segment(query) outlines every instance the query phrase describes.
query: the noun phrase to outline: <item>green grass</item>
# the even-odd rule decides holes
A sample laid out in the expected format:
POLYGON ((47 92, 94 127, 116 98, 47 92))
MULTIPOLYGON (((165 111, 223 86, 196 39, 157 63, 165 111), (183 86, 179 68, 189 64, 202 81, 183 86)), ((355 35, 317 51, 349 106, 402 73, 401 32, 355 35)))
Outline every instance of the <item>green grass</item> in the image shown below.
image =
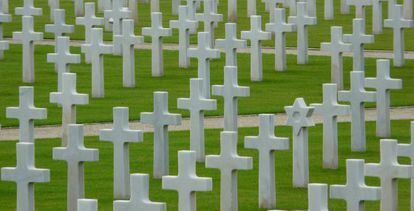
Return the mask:
MULTIPOLYGON (((310 183, 346 184, 345 160, 350 158, 359 159, 365 159, 366 163, 379 163, 379 139, 375 137, 375 123, 370 121, 367 125, 367 152, 350 152, 350 124, 344 123, 339 125, 339 169, 335 170, 322 169, 322 125, 310 129, 309 143, 310 183)), ((41 210, 64 210, 66 205, 66 164, 61 161, 52 161, 52 148, 60 145, 60 140, 56 139, 36 140, 36 167, 51 169, 51 183, 36 184, 36 209, 41 210)), ((98 137, 87 137, 85 143, 87 148, 98 148, 100 152, 100 162, 89 162, 85 164, 85 184, 86 198, 95 198, 99 199, 100 210, 112 210, 112 173, 112 145, 107 142, 98 142, 98 137)), ((307 189, 292 187, 292 147, 287 151, 276 151, 276 178, 278 209, 307 209, 307 189)), ((239 210, 257 210, 258 186, 258 159, 257 151, 244 149, 243 138, 248 135, 257 135, 257 128, 239 129, 239 139, 238 150, 240 155, 254 157, 254 169, 249 171, 239 171, 239 210)), ((131 173, 152 173, 152 133, 144 135, 144 142, 131 144, 130 152, 131 166, 131 173)), ((197 193, 198 210, 219 210, 219 171, 215 169, 206 169, 203 164, 198 164, 196 173, 200 176, 213 177, 213 192, 201 192, 197 193)), ((177 150, 189 150, 189 132, 170 132, 170 171, 172 175, 177 175, 177 150)), ((177 192, 162 190, 160 180, 150 179, 150 198, 154 201, 168 202, 168 210, 177 210, 177 192)), ((0 204, 2 204, 2 210, 15 210, 15 184, 8 182, 0 182, 0 204)), ((15 141, 0 142, 0 167, 15 166, 15 141)), ((393 133, 393 138, 406 143, 410 138, 409 121, 393 121, 392 125, 393 133)), ((409 180, 399 180, 399 210, 409 210, 410 189, 409 180)), ((206 154, 219 154, 219 130, 206 130, 206 154)), ((329 200, 330 210, 345 210, 345 202, 341 200, 329 200)), ((286 137, 291 137, 291 129, 287 127, 277 127, 277 136, 286 137)), ((379 210, 379 202, 366 202, 366 210, 379 210)), ((366 184, 374 186, 379 186, 379 179, 367 177, 366 184)), ((409 159, 400 159, 401 163, 409 164, 409 159)))
MULTIPOLYGON (((318 21, 318 25, 309 27, 309 47, 319 48, 321 42, 326 42, 330 40, 330 26, 344 26, 344 33, 352 33, 352 20, 354 17, 354 8, 351 8, 351 14, 347 15, 343 15, 339 13, 339 1, 334 1, 335 5, 335 19, 329 21, 323 20, 323 1, 317 1, 318 21)), ((366 49, 392 49, 392 30, 388 29, 384 29, 384 34, 374 36, 376 40, 375 44, 367 45, 366 49)), ((44 31, 44 25, 50 22, 49 8, 47 4, 47 0, 39 0, 35 2, 35 6, 43 8, 43 17, 35 17, 35 31, 44 31)), ((238 31, 250 29, 250 21, 247 15, 247 0, 238 0, 238 31)), ((136 28, 136 33, 141 35, 141 28, 145 26, 150 26, 150 4, 139 3, 139 22, 136 28)), ((165 28, 169 26, 169 20, 177 19, 177 16, 171 14, 171 1, 160 1, 164 24, 165 28)), ((10 37, 13 31, 21 31, 21 17, 13 15, 13 24, 4 24, 5 36, 10 37)), ((70 1, 61 1, 61 8, 66 9, 66 16, 67 23, 71 24, 75 23, 73 8, 73 3, 70 1)), ((414 50, 414 40, 409 38, 414 36, 414 30, 409 28, 406 32, 406 50, 414 50)), ((264 4, 257 0, 257 8, 258 14, 263 16, 263 25, 268 22, 268 14, 264 9, 264 4)), ((366 13, 367 21, 366 25, 368 34, 372 32, 372 8, 367 8, 366 13)), ((217 11, 224 15, 224 20, 227 20, 227 0, 221 0, 217 11)), ((84 39, 84 29, 80 26, 76 26, 75 33, 70 35, 72 39, 84 39)), ((288 46, 296 46, 296 37, 295 33, 288 33, 287 38, 288 46)), ((23 0, 14 0, 10 2, 10 13, 14 14, 13 8, 23 5, 23 0)), ((216 31, 216 38, 224 37, 224 24, 222 21, 216 31)), ((174 30, 174 35, 165 39, 166 42, 174 43, 178 43, 178 32, 174 30)), ((384 1, 383 14, 383 18, 387 18, 387 3, 384 1)), ((107 40, 111 39, 111 32, 104 35, 107 40)), ((264 43, 267 47, 273 45, 271 40, 264 43)), ((53 38, 52 34, 46 33, 45 38, 53 38)), ((194 34, 191 39, 194 44, 196 41, 196 37, 194 34)), ((200 23, 199 30, 203 29, 202 23, 200 23)), ((148 36, 145 41, 150 42, 150 38, 148 36)), ((402 0, 398 0, 398 3, 402 4, 402 0)), ((104 16, 100 12, 98 16, 104 16)), ((84 2, 89 2, 92 0, 87 0, 84 2)))
MULTIPOLYGON (((119 106, 126 106, 130 108, 130 118, 134 120, 139 119, 139 112, 152 111, 153 91, 169 91, 169 107, 172 112, 179 112, 188 117, 188 111, 176 109, 176 98, 183 97, 189 97, 189 79, 197 76, 196 66, 197 62, 192 60, 190 69, 178 69, 178 54, 173 51, 165 51, 165 76, 158 78, 151 77, 150 70, 150 51, 138 50, 136 56, 136 74, 137 88, 122 88, 122 58, 115 56, 105 56, 105 85, 106 97, 101 99, 90 99, 90 105, 78 106, 77 118, 79 123, 102 122, 112 122, 112 107, 119 106)), ((273 70, 274 59, 272 55, 263 55, 264 61, 264 82, 250 82, 250 64, 249 54, 239 54, 239 84, 251 87, 251 97, 239 99, 239 114, 248 114, 284 112, 283 106, 291 105, 296 97, 304 97, 307 103, 321 102, 322 98, 322 83, 330 83, 330 57, 310 57, 309 65, 296 65, 296 56, 288 56, 288 72, 277 72, 273 70)), ((36 46, 35 60, 36 84, 25 84, 21 82, 21 45, 11 45, 11 50, 6 52, 6 58, 0 62, 3 68, 0 72, 0 123, 4 126, 18 126, 18 121, 5 118, 5 107, 18 106, 18 87, 22 85, 35 85, 35 106, 48 108, 48 120, 36 121, 36 124, 57 124, 61 122, 60 115, 61 109, 55 104, 49 103, 49 93, 57 90, 56 75, 53 70, 53 64, 46 63, 46 54, 53 51, 52 46, 36 46)), ((414 77, 411 73, 414 66, 414 61, 407 61, 407 65, 402 68, 393 68, 391 77, 404 79, 404 90, 392 91, 392 106, 399 106, 414 105, 414 77)), ((89 64, 71 65, 71 71, 77 73, 77 85, 79 93, 90 93, 91 79, 91 68, 89 64)), ((211 64, 211 85, 223 83, 223 72, 224 58, 211 64)), ((352 63, 351 58, 345 58, 344 62, 345 78, 345 87, 349 86, 349 74, 347 70, 351 69, 352 63)), ((367 76, 375 78, 375 59, 367 59, 367 76)), ((218 111, 207 112, 207 115, 222 115, 223 108, 222 98, 218 97, 218 111)), ((79 48, 72 48, 72 52, 79 53, 79 48)))

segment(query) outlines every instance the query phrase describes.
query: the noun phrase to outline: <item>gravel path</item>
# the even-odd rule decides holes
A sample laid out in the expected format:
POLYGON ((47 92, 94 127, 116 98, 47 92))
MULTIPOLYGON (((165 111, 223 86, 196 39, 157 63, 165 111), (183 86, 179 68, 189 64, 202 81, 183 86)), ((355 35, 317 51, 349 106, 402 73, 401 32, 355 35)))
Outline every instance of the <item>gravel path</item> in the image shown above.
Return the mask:
MULTIPOLYGON (((60 137, 61 131, 61 126, 43 126, 41 127, 36 127, 35 132, 35 136, 37 139, 48 138, 56 138, 60 137)), ((392 108, 390 116, 392 120, 407 120, 414 119, 414 107, 399 107, 397 108, 392 108)), ((98 130, 103 129, 112 128, 112 123, 103 123, 101 124, 85 124, 85 136, 94 136, 98 135, 98 130)), ((239 127, 257 127, 259 123, 258 115, 249 115, 247 116, 239 116, 239 127)), ((0 132, 0 141, 9 140, 18 140, 18 128, 3 128, 0 132)), ((205 129, 219 129, 223 128, 223 117, 207 117, 205 120, 205 129)), ((131 122, 130 127, 134 129, 139 129, 145 132, 151 132, 153 127, 136 122, 131 122)), ((184 119, 181 126, 170 126, 169 131, 182 131, 189 130, 189 119, 184 119)), ((366 109, 366 121, 376 121, 376 109, 366 109)), ((286 119, 287 118, 285 114, 277 114, 276 119, 276 125, 285 125, 286 119)), ((343 116, 338 118, 338 122, 350 122, 350 116, 343 116)), ((322 118, 315 115, 313 119, 317 124, 322 123, 322 118)))

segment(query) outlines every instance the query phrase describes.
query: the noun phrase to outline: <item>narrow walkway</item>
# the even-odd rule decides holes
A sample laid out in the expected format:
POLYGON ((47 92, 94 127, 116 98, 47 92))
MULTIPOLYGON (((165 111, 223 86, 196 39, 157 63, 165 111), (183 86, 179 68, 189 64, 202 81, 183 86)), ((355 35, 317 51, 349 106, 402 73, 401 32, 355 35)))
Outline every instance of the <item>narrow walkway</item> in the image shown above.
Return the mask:
MULTIPOLYGON (((36 139, 51 138, 56 138, 60 137, 61 131, 61 126, 43 126, 35 128, 35 135, 36 139)), ((409 120, 414 119, 414 107, 399 107, 391 109, 390 116, 392 120, 409 120)), ((112 128, 112 123, 103 123, 99 124, 85 124, 84 133, 85 131, 85 136, 97 136, 100 129, 107 129, 112 128)), ((246 116, 239 116, 238 120, 239 124, 239 128, 252 127, 258 127, 259 123, 258 115, 248 115, 246 116)), ((9 140, 18 140, 19 134, 18 128, 3 128, 0 132, 0 141, 9 140)), ((205 117, 205 129, 219 129, 223 128, 223 117, 205 117)), ((169 131, 184 131, 189 130, 190 123, 189 119, 184 119, 181 126, 170 126, 169 131)), ((130 128, 142 130, 145 132, 151 132, 153 127, 136 122, 130 122, 130 128)), ((366 121, 376 121, 376 109, 366 109, 366 121)), ((276 125, 285 125, 287 118, 286 114, 277 114, 276 119, 276 125)), ((338 122, 350 122, 350 116, 343 116, 338 118, 338 122)), ((316 124, 322 123, 322 117, 315 115, 313 118, 316 124)))

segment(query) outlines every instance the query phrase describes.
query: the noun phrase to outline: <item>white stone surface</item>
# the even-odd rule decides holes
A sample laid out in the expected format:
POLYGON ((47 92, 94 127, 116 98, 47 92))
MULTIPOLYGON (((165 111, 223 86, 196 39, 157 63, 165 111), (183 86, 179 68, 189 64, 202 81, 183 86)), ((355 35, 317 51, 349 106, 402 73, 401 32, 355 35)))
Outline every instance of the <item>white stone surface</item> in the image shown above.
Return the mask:
POLYGON ((347 0, 340 0, 340 10, 341 14, 349 14, 350 12, 350 8, 348 4, 347 5, 347 0))
POLYGON ((104 129, 100 130, 99 135, 100 141, 105 141, 113 143, 113 167, 114 175, 113 179, 114 199, 129 199, 130 195, 130 185, 129 176, 130 172, 129 149, 129 142, 143 142, 143 132, 139 130, 134 130, 130 129, 128 125, 129 121, 129 111, 128 107, 113 107, 113 129, 104 129))
POLYGON ((122 26, 123 30, 121 35, 114 35, 113 41, 114 45, 114 54, 118 55, 122 55, 123 61, 123 87, 135 87, 135 46, 144 43, 144 40, 142 36, 136 36, 134 32, 134 21, 131 19, 123 19, 122 26))
POLYGON ((347 181, 345 185, 330 185, 330 199, 341 199, 346 201, 347 211, 365 211, 364 201, 377 201, 381 199, 381 187, 374 187, 365 185, 364 168, 364 160, 356 159, 346 159, 346 173, 347 181))
POLYGON ((250 88, 245 86, 238 85, 238 71, 237 67, 231 66, 224 66, 224 85, 212 85, 212 94, 218 96, 222 96, 224 100, 224 131, 233 131, 237 132, 238 128, 237 118, 238 114, 238 97, 250 97, 250 88))
POLYGON ((366 87, 371 88, 376 88, 377 115, 376 128, 376 133, 377 137, 391 137, 390 114, 390 90, 401 89, 403 88, 402 79, 395 79, 390 77, 390 61, 388 60, 379 59, 377 62, 377 73, 376 78, 366 78, 365 81, 366 87))
POLYGON ((242 39, 250 40, 250 73, 252 81, 261 81, 263 78, 263 72, 262 49, 262 40, 271 40, 271 33, 262 31, 262 25, 261 16, 253 15, 250 18, 250 31, 242 31, 241 34, 242 39))
POLYGON ((124 7, 124 1, 126 0, 112 0, 112 6, 110 10, 106 10, 104 11, 104 15, 105 19, 107 19, 111 22, 113 35, 121 35, 122 33, 122 21, 126 19, 130 19, 132 16, 131 17, 131 12, 128 7, 124 7))
POLYGON ((206 177, 198 177, 196 174, 196 153, 192 151, 178 151, 178 176, 162 176, 162 189, 167 190, 174 190, 178 192, 179 201, 178 204, 178 211, 196 211, 196 192, 204 191, 212 191, 212 178, 206 177))
POLYGON ((237 32, 236 23, 226 23, 225 26, 225 38, 223 39, 216 39, 215 46, 215 47, 219 49, 223 49, 225 53, 225 66, 236 66, 237 68, 237 49, 243 49, 247 48, 247 41, 242 39, 238 39, 237 36, 237 32))
POLYGON ((76 88, 76 74, 72 73, 63 73, 62 78, 62 92, 54 92, 50 93, 50 103, 56 103, 62 107, 62 146, 66 146, 68 139, 68 124, 76 124, 76 105, 85 105, 89 103, 89 98, 87 94, 81 94, 77 93, 76 88))
POLYGON ((214 30, 217 26, 217 24, 223 20, 223 15, 216 12, 215 9, 214 2, 217 0, 204 0, 204 12, 200 14, 196 14, 196 20, 202 22, 203 22, 204 28, 204 32, 208 32, 210 37, 210 46, 214 48, 214 42, 215 30, 214 30))
POLYGON ((330 20, 334 19, 334 1, 332 0, 324 0, 324 19, 326 20, 330 20))
POLYGON ((179 5, 180 7, 181 0, 172 0, 172 10, 171 14, 176 15, 178 15, 179 5))
POLYGON ((52 22, 54 21, 54 17, 53 12, 55 9, 60 9, 60 0, 48 0, 48 5, 50 10, 49 14, 50 18, 51 23, 52 22))
POLYGON ((346 2, 348 5, 349 6, 354 6, 355 8, 355 18, 360 18, 365 20, 365 8, 369 6, 372 6, 372 0, 346 0, 346 2))
POLYGON ((169 152, 168 129, 168 125, 177 125, 181 124, 181 114, 173 114, 168 111, 168 92, 154 92, 154 105, 153 103, 154 111, 152 112, 142 112, 140 116, 141 122, 145 124, 151 124, 154 129, 154 143, 153 174, 154 178, 161 178, 161 177, 169 174, 169 152))
POLYGON ((325 42, 321 43, 321 51, 329 51, 331 54, 331 82, 337 84, 340 91, 344 89, 343 70, 343 53, 346 52, 351 52, 352 48, 352 45, 348 43, 344 43, 343 38, 342 27, 338 26, 332 26, 331 29, 331 40, 330 44, 325 42))
POLYGON ((220 53, 218 49, 212 48, 210 39, 212 39, 208 32, 198 32, 198 44, 197 48, 188 48, 188 56, 191 58, 196 58, 198 61, 198 78, 203 79, 203 87, 202 94, 206 99, 210 98, 210 62, 212 59, 216 59, 220 58, 220 53))
POLYGON ((372 0, 372 33, 375 34, 382 34, 383 30, 383 12, 382 10, 383 6, 383 2, 386 2, 386 0, 372 0))
POLYGON ((323 84, 323 102, 320 104, 311 104, 315 109, 315 114, 323 116, 323 167, 330 169, 338 169, 338 127, 337 120, 338 116, 349 115, 350 111, 350 105, 340 105, 337 100, 338 94, 337 84, 323 84))
POLYGON ((249 17, 253 15, 256 15, 257 10, 256 8, 256 4, 257 4, 256 0, 247 0, 247 17, 249 17))
POLYGON ((404 0, 403 3, 404 10, 403 11, 403 16, 405 19, 412 20, 413 18, 413 0, 404 0))
POLYGON ((19 121, 19 142, 34 143, 34 120, 47 119, 47 110, 44 108, 38 108, 34 106, 34 91, 33 87, 21 86, 19 89, 19 107, 6 107, 6 117, 16 119, 19 121))
POLYGON ((68 127, 68 141, 67 146, 61 147, 53 147, 53 160, 61 160, 67 162, 67 211, 77 211, 77 200, 83 198, 85 194, 84 187, 84 162, 99 161, 99 153, 98 149, 85 148, 84 144, 84 140, 83 125, 71 124, 68 127))
POLYGON ((227 0, 227 5, 228 11, 227 18, 227 22, 237 22, 237 10, 238 12, 237 5, 237 0, 227 0))
POLYGON ((98 211, 98 201, 93 199, 78 199, 77 203, 77 211, 98 211))
POLYGON ((93 28, 91 31, 91 42, 82 44, 81 49, 82 53, 89 55, 91 59, 91 63, 92 69, 91 73, 92 83, 92 97, 97 98, 103 98, 105 94, 104 90, 104 54, 113 54, 113 45, 108 44, 104 44, 103 39, 103 29, 99 28, 93 28))
POLYGON ((16 167, 5 167, 1 168, 1 180, 15 182, 17 187, 16 189, 17 195, 16 205, 17 205, 16 211, 35 211, 34 187, 34 183, 44 183, 50 181, 50 169, 40 169, 35 167, 35 158, 34 143, 17 143, 16 146, 16 167))
POLYGON ((309 207, 308 211, 328 211, 328 186, 327 184, 323 184, 311 183, 313 184, 308 184, 308 207, 309 207))
POLYGON ((23 0, 23 7, 16 7, 15 9, 15 13, 16 15, 27 16, 41 16, 42 14, 42 8, 36 8, 34 5, 34 0, 23 0))
POLYGON ((202 92, 203 86, 203 79, 198 78, 194 78, 190 80, 190 98, 177 98, 177 107, 180 109, 184 109, 189 110, 190 114, 190 150, 196 152, 198 162, 204 162, 205 158, 205 154, 204 117, 204 111, 209 111, 217 109, 217 101, 214 99, 208 99, 204 97, 202 92))
POLYGON ((0 0, 0 60, 3 59, 4 55, 4 50, 8 50, 9 49, 9 45, 8 41, 3 40, 3 23, 7 23, 12 21, 11 15, 9 14, 8 13, 8 0, 0 0))
POLYGON ((149 0, 150 2, 151 13, 154 12, 160 12, 160 5, 159 0, 149 0))
POLYGON ((364 72, 358 71, 352 71, 350 74, 350 91, 339 91, 338 97, 340 101, 345 101, 350 103, 351 109, 351 147, 352 151, 361 151, 361 152, 366 150, 366 143, 365 120, 365 111, 364 107, 365 103, 370 102, 376 102, 376 93, 371 91, 365 91, 365 84, 364 80, 365 76, 364 72))
POLYGON ((73 0, 74 5, 75 17, 80 17, 84 15, 84 0, 73 0))
POLYGON ((130 174, 131 188, 131 196, 129 200, 118 200, 114 201, 113 208, 114 211, 135 211, 139 210, 150 211, 166 211, 166 203, 154 202, 150 201, 149 196, 149 175, 145 174, 130 174))
POLYGON ((170 36, 172 36, 172 29, 170 28, 164 28, 162 25, 162 13, 158 12, 152 12, 151 15, 151 27, 143 27, 142 30, 142 35, 147 36, 151 36, 152 40, 152 55, 152 76, 155 77, 159 77, 164 75, 163 54, 163 37, 170 36))
POLYGON ((43 40, 43 33, 34 31, 33 16, 22 16, 22 31, 18 32, 13 32, 13 40, 17 41, 21 41, 22 45, 22 53, 23 83, 35 83, 34 54, 34 42, 43 40))
MULTIPOLYGON (((413 165, 414 167, 414 122, 411 122, 411 128, 410 126, 411 136, 411 142, 407 144, 398 144, 397 147, 397 154, 398 156, 407 157, 410 159, 412 167, 413 165)), ((411 178, 411 186, 410 191, 411 195, 410 200, 410 206, 411 210, 414 210, 414 178, 411 178)))
POLYGON ((131 17, 134 21, 134 25, 137 26, 139 21, 139 17, 138 4, 138 0, 128 0, 128 5, 127 5, 128 7, 131 12, 131 17))
POLYGON ((380 179, 381 185, 381 210, 398 211, 398 179, 411 179, 413 170, 411 165, 402 165, 398 163, 397 156, 397 140, 388 140, 384 139, 380 141, 380 154, 381 159, 379 163, 369 163, 365 164, 365 176, 377 177, 380 179))
POLYGON ((279 150, 289 150, 289 138, 275 137, 275 120, 273 114, 260 114, 259 135, 257 136, 247 136, 244 140, 244 144, 245 148, 258 150, 259 156, 259 207, 269 209, 275 208, 277 200, 276 197, 275 170, 275 152, 279 150))
POLYGON ((220 134, 220 155, 210 155, 206 156, 206 168, 214 168, 220 170, 220 210, 237 211, 238 209, 238 170, 251 170, 253 167, 253 158, 238 155, 237 151, 238 132, 225 131, 220 134))
POLYGON ((274 12, 277 7, 278 9, 278 6, 283 6, 283 5, 285 2, 285 0, 262 0, 263 3, 265 3, 265 9, 268 13, 269 11, 269 23, 272 23, 274 20, 274 12))

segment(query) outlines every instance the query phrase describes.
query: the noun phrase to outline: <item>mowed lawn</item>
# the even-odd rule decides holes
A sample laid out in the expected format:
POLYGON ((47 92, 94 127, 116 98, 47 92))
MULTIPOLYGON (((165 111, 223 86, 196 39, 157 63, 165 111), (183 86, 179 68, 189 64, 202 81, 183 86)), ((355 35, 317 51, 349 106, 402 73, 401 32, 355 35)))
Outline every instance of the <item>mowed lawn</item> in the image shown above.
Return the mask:
MULTIPOLYGON (((323 7, 324 1, 317 1, 318 25, 309 27, 309 47, 319 48, 321 42, 326 42, 330 40, 330 26, 344 26, 344 33, 352 33, 352 21, 355 9, 351 7, 351 13, 347 15, 340 14, 339 9, 340 0, 334 1, 335 7, 335 16, 334 20, 324 20, 323 7)), ((35 0, 35 6, 43 9, 43 16, 39 17, 35 17, 35 30, 44 32, 45 24, 50 23, 50 10, 46 0, 35 0)), ((137 34, 141 34, 141 28, 147 26, 151 26, 150 4, 142 3, 138 0, 139 20, 138 24, 135 30, 137 34)), ((367 45, 367 49, 392 49, 392 29, 384 29, 384 34, 374 36, 376 40, 375 44, 367 45)), ((247 15, 247 0, 238 0, 238 31, 245 30, 250 30, 250 21, 247 15)), ((218 12, 224 16, 223 20, 216 30, 216 38, 224 37, 224 24, 227 19, 227 0, 219 0, 218 12)), ((171 14, 171 1, 165 1, 161 0, 160 3, 163 16, 163 23, 164 27, 169 27, 169 20, 176 20, 177 16, 171 14)), ((10 38, 13 31, 21 31, 21 17, 13 14, 13 24, 4 24, 5 36, 10 38)), ((73 2, 69 1, 61 1, 61 8, 66 9, 66 21, 70 24, 75 24, 75 19, 73 9, 73 2)), ((262 16, 263 30, 265 23, 269 22, 269 17, 268 12, 265 12, 264 3, 258 0, 257 3, 257 14, 262 16)), ((414 36, 414 30, 409 28, 406 32, 406 50, 414 50, 414 40, 409 38, 414 36)), ((372 7, 366 8, 366 23, 367 33, 372 33, 372 7)), ((84 40, 84 31, 83 26, 76 26, 75 33, 69 35, 73 39, 84 40)), ((14 14, 14 8, 23 5, 23 0, 10 0, 10 13, 14 14)), ((288 46, 296 46, 296 33, 288 33, 287 38, 288 46)), ((178 32, 174 29, 174 35, 165 39, 166 42, 173 43, 178 43, 178 32)), ((383 2, 383 19, 387 18, 387 2, 383 2)), ((105 39, 112 40, 112 33, 108 32, 105 35, 105 39)), ((267 41, 264 43, 267 47, 273 45, 273 41, 267 41)), ((196 42, 196 35, 191 35, 192 44, 196 42)), ((53 38, 52 34, 46 33, 45 38, 53 38)), ((203 24, 199 23, 199 31, 203 31, 203 24)), ((146 41, 150 43, 150 38, 146 36, 146 41)), ((402 5, 403 0, 396 1, 402 5)), ((96 15, 103 17, 101 12, 96 15)), ((91 0, 85 0, 85 2, 91 2, 91 0)), ((185 0, 181 3, 185 5, 185 0)), ((202 7, 199 12, 203 12, 202 7)), ((287 10, 286 14, 289 14, 287 10)))
MULTIPOLYGON (((339 169, 335 170, 322 169, 322 124, 310 129, 309 143, 310 183, 346 184, 346 159, 365 159, 365 163, 376 163, 380 161, 379 139, 375 137, 375 123, 370 121, 367 125, 367 152, 350 152, 350 126, 347 122, 339 125, 339 169)), ((36 167, 51 169, 51 183, 36 184, 36 209, 41 210, 64 210, 66 205, 66 164, 62 161, 52 161, 52 148, 60 145, 60 139, 36 140, 36 167)), ((85 164, 85 198, 95 198, 99 199, 100 210, 112 210, 113 192, 112 180, 113 176, 112 163, 113 156, 112 145, 107 142, 99 142, 97 137, 87 137, 85 141, 86 148, 99 148, 100 157, 99 162, 89 162, 85 164)), ((276 162, 277 209, 307 209, 307 188, 292 188, 292 145, 288 151, 276 151, 276 162)), ((239 200, 239 209, 249 211, 258 210, 258 155, 257 151, 244 148, 243 140, 245 136, 258 135, 257 128, 244 128, 239 130, 239 138, 238 151, 241 156, 252 156, 254 160, 254 169, 247 171, 239 171, 239 184, 238 188, 239 200)), ((144 142, 131 144, 130 151, 131 173, 152 173, 152 133, 144 135, 144 142)), ((198 210, 219 210, 220 185, 219 178, 219 171, 215 169, 206 169, 203 164, 197 164, 197 175, 213 178, 213 192, 201 192, 197 193, 198 210)), ((189 132, 170 132, 170 174, 177 175, 177 150, 189 150, 189 132)), ((161 180, 150 179, 150 199, 168 203, 168 210, 177 210, 178 201, 176 192, 161 189, 161 180)), ((2 210, 11 210, 15 208, 15 184, 8 182, 0 182, 0 204, 2 204, 2 210)), ((10 141, 0 142, 0 167, 15 166, 15 141, 10 141)), ((393 139, 398 139, 400 143, 407 143, 410 139, 409 121, 392 121, 393 139)), ((220 149, 219 138, 220 130, 206 130, 206 154, 218 154, 220 149)), ((399 180, 399 210, 409 210, 410 189, 409 179, 399 180)), ((330 210, 345 210, 345 202, 341 200, 329 200, 330 210)), ((283 137, 291 137, 291 127, 279 127, 275 129, 277 135, 283 137)), ((379 187, 379 179, 366 176, 366 184, 379 187)), ((379 210, 379 202, 366 202, 366 210, 379 210)), ((409 164, 409 159, 401 157, 400 163, 409 164)))

